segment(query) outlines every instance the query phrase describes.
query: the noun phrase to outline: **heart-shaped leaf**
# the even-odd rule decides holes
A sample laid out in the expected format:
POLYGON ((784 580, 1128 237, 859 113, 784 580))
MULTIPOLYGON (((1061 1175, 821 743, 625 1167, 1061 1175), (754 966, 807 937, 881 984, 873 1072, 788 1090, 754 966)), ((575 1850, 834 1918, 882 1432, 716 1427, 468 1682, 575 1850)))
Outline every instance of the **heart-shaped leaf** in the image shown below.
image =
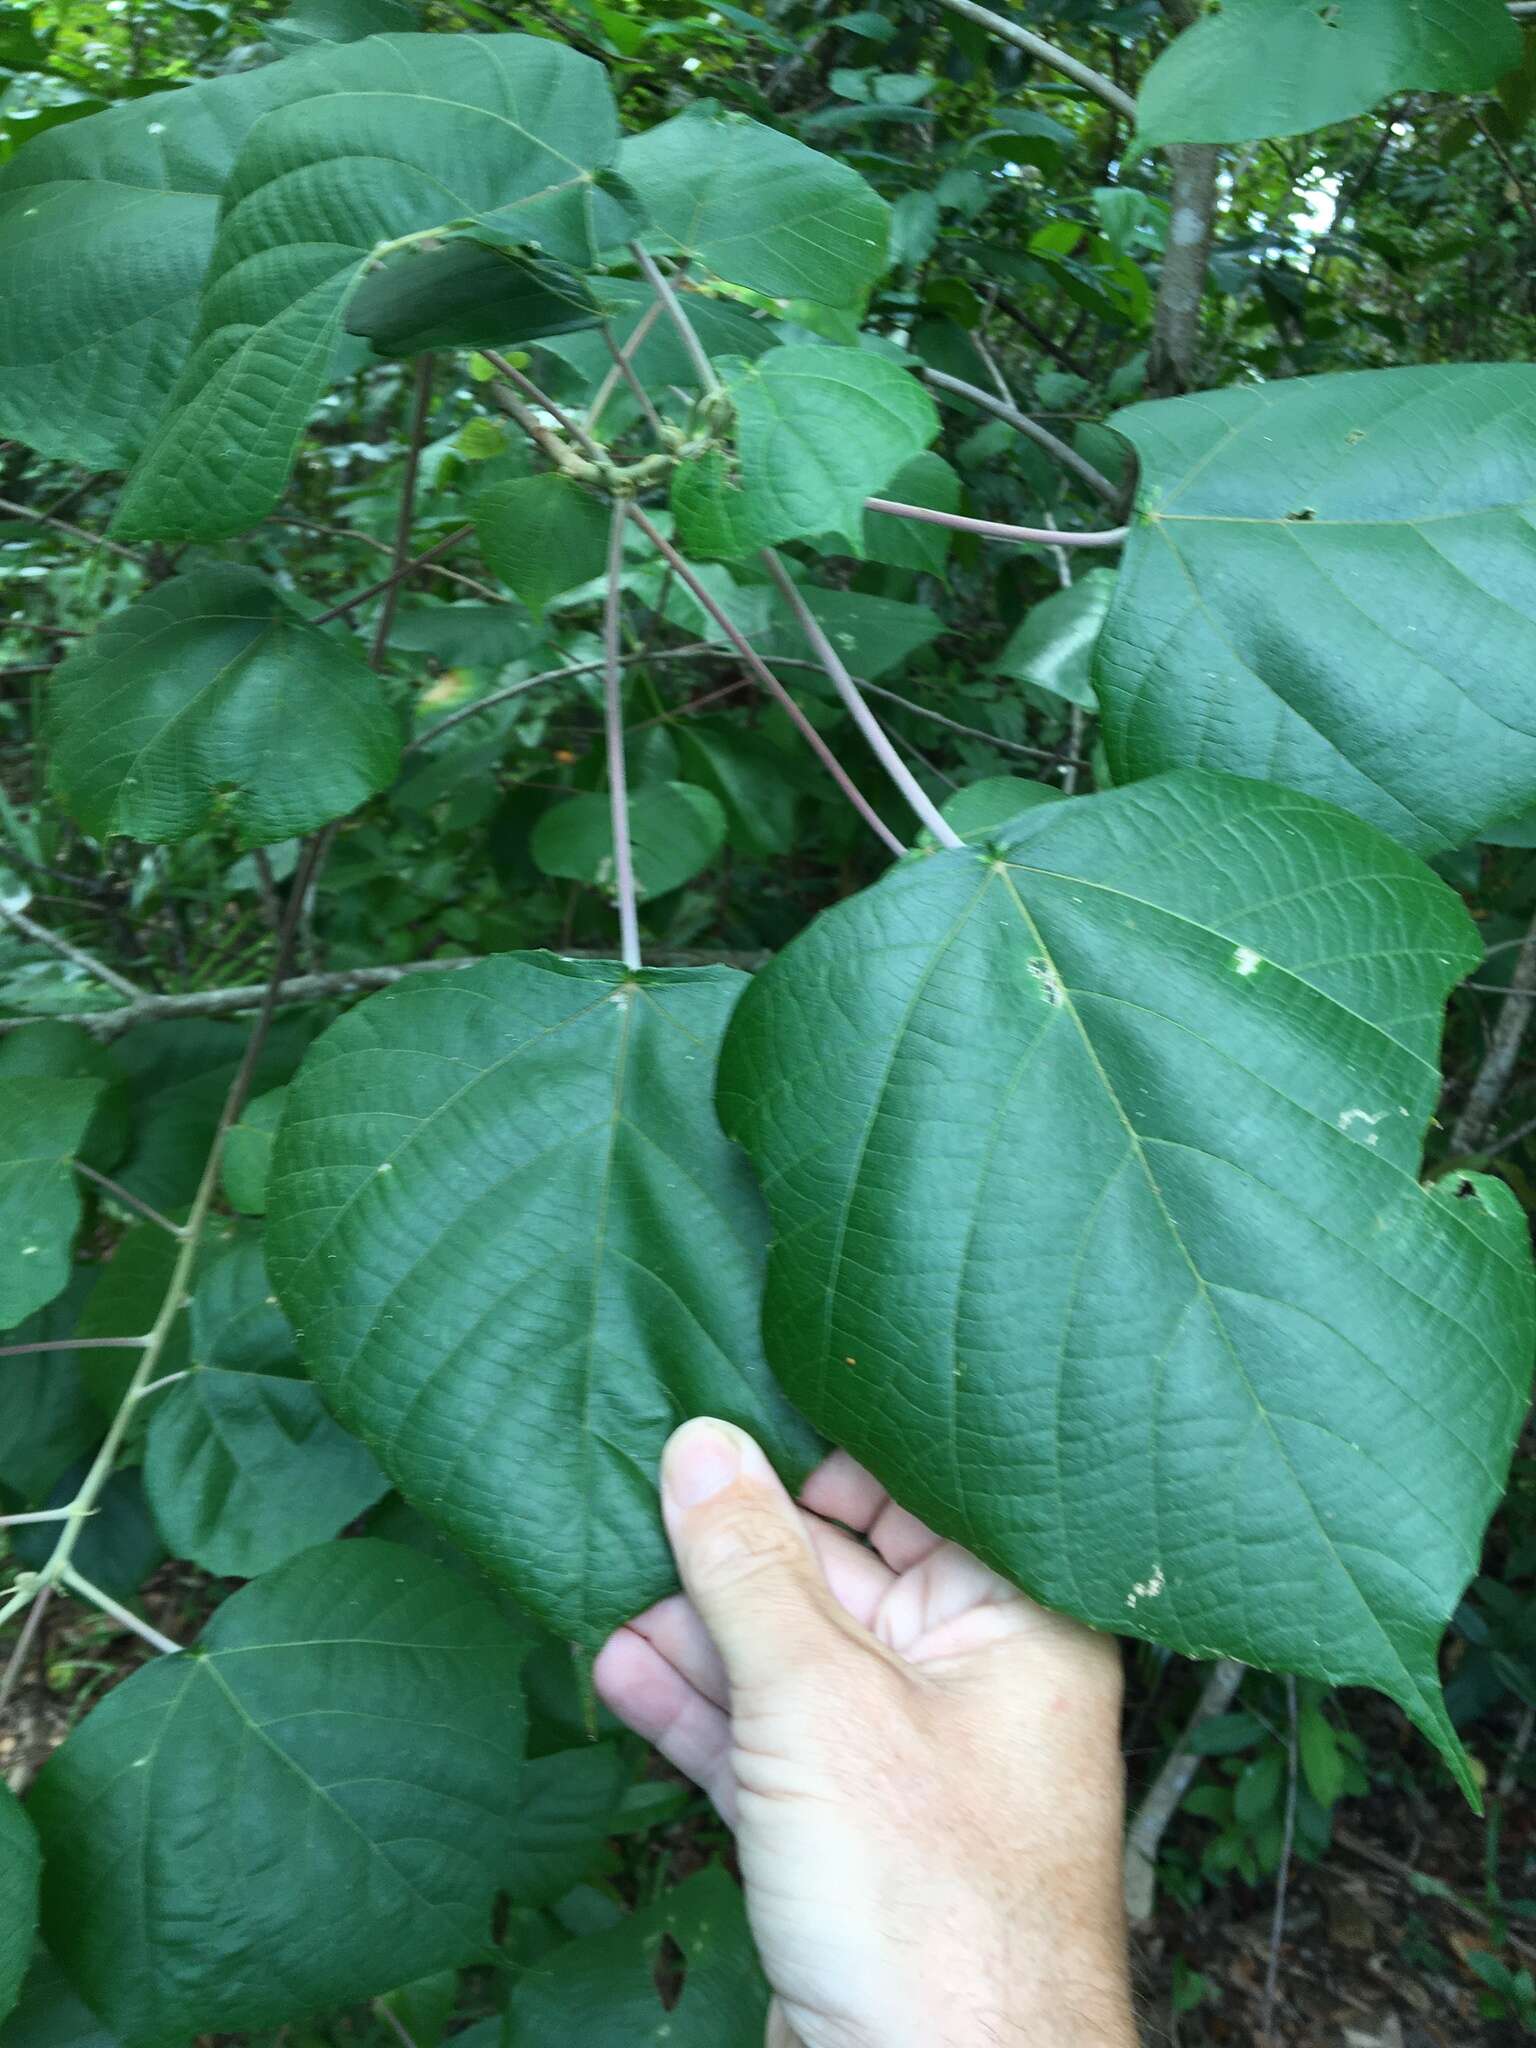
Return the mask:
POLYGON ((50 1949, 116 2036, 132 2048, 215 2032, 268 2028, 318 2008, 373 1997, 409 1979, 485 1955, 506 1837, 516 1824, 525 1717, 518 1672, 523 1649, 484 1595, 437 1564, 393 1544, 362 1540, 323 1544, 237 1592, 214 1613, 195 1654, 155 1659, 102 1699, 41 1772, 28 1801, 44 1850, 43 1925, 50 1949))
POLYGON ((1325 796, 1356 811, 1422 853, 1459 846, 1536 802, 1536 711, 1528 679, 1536 669, 1536 367, 1451 365, 1290 380, 1138 406, 1114 417, 1142 459, 1137 514, 1094 664, 1107 750, 1117 783, 1182 766, 1228 769, 1325 796))
POLYGON ((1238 141, 1297 134, 1348 119, 1395 93, 1410 91, 1468 93, 1488 90, 1520 61, 1520 33, 1501 0, 1352 0, 1328 7, 1311 0, 1229 0, 1174 39, 1144 78, 1137 100, 1137 138, 1143 144, 1238 141))
POLYGON ((294 614, 258 573, 229 565, 168 581, 125 611, 112 615, 53 675, 48 702, 51 786, 63 805, 99 838, 120 833, 151 843, 180 841, 217 823, 228 823, 243 845, 275 843, 343 815, 392 780, 401 750, 397 723, 375 678, 348 644, 325 637, 294 614))
POLYGON ((710 1104, 717 1044, 745 977, 725 968, 630 973, 616 964, 509 954, 445 976, 418 976, 354 1009, 317 1042, 289 1091, 268 1185, 269 1266, 312 1375, 342 1422, 368 1444, 398 1488, 558 1632, 591 1646, 674 1583, 654 1496, 659 1452, 670 1429, 697 1412, 721 1414, 758 1434, 784 1470, 795 1470, 810 1441, 775 1393, 760 1354, 758 1307, 766 1220, 743 1159, 721 1138, 710 1104))
POLYGON ((326 388, 349 305, 372 264, 411 239, 471 218, 541 247, 559 263, 593 261, 601 192, 592 174, 611 162, 618 140, 616 112, 602 67, 555 42, 530 36, 374 36, 300 61, 325 64, 325 100, 277 109, 251 131, 228 178, 192 352, 164 419, 119 502, 117 530, 138 537, 211 538, 238 532, 271 510, 282 490, 308 417, 326 388))
POLYGON ((772 295, 842 306, 858 305, 885 269, 889 208, 853 169, 739 113, 720 115, 691 110, 623 143, 619 170, 659 229, 680 249, 725 279, 772 295))
POLYGON ((1527 1403, 1533 1332, 1530 1256, 1520 1209, 1501 1181, 1471 1177, 1420 1186, 1419 1144, 1436 1100, 1442 1000, 1479 951, 1461 904, 1429 871, 1373 829, 1321 802, 1234 778, 1192 774, 1035 809, 1002 828, 993 846, 920 855, 824 916, 754 980, 728 1032, 718 1092, 724 1125, 754 1157, 775 1215, 764 1329, 776 1376, 810 1419, 867 1463, 908 1507, 1056 1607, 1179 1650, 1378 1687, 1400 1703, 1472 1786, 1436 1677, 1436 1640, 1471 1575, 1527 1403))

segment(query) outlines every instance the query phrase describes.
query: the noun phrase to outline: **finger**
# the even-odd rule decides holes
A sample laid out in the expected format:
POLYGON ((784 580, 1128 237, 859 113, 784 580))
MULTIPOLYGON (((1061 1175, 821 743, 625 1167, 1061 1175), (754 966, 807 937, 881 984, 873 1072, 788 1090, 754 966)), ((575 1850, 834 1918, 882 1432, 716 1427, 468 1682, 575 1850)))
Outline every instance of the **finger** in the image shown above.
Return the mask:
POLYGON ((738 1693, 770 1687, 785 1673, 844 1654, 852 1625, 833 1599, 800 1515, 755 1441, 729 1423, 702 1418, 684 1426, 667 1442, 662 1465, 662 1511, 683 1584, 720 1654, 736 1705, 738 1693))
MULTIPOLYGON (((723 1709, 729 1706, 729 1683, 720 1653, 691 1600, 681 1593, 664 1600, 633 1619, 628 1626, 664 1657, 702 1696, 723 1709)), ((801 1515, 802 1525, 835 1599, 861 1626, 872 1626, 882 1601, 896 1583, 895 1574, 869 1549, 840 1528, 810 1515, 801 1515)))
POLYGON ((599 1696, 610 1710, 706 1792, 723 1820, 734 1828, 736 1821, 736 1786, 730 1759, 731 1741, 729 1721, 721 1709, 702 1696, 650 1643, 626 1626, 609 1638, 593 1664, 593 1680, 599 1696))
POLYGON ((937 1550, 943 1540, 909 1512, 897 1505, 876 1479, 845 1452, 837 1450, 813 1473, 799 1494, 802 1505, 868 1537, 878 1554, 896 1573, 907 1571, 937 1550))

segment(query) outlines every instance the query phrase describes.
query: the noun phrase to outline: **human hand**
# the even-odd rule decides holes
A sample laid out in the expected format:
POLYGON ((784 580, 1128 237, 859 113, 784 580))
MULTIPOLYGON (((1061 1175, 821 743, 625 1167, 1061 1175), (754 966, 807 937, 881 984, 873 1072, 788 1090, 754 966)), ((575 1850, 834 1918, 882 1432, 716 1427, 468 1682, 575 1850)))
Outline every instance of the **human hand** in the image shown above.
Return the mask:
POLYGON ((751 1923, 776 2000, 767 2030, 770 2048, 1133 2048, 1121 1878, 1120 1661, 1115 1643, 1042 1608, 901 1509, 843 1452, 832 1455, 792 1503, 756 1443, 729 1424, 699 1419, 673 1434, 661 1467, 663 1512, 685 1589, 616 1632, 597 1657, 594 1679, 604 1703, 705 1789, 736 1834, 751 1923))

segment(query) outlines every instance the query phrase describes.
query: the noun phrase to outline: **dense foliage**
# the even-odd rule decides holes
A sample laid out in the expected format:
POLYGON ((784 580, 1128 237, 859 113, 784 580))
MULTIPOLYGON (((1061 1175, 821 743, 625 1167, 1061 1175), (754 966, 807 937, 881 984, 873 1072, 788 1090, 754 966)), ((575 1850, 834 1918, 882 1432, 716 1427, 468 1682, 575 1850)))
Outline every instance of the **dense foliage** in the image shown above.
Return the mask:
MULTIPOLYGON (((792 1481, 832 1442, 852 1449, 905 1503, 1049 1603, 1127 1637, 1158 1740, 1131 1867, 1147 1878, 1185 1777, 1157 1773, 1213 1660, 1191 1746, 1218 1758, 1160 1872, 1181 1899, 1325 1852, 1336 1806, 1376 1770, 1349 1687, 1374 1687, 1424 1734, 1474 1806, 1488 1789, 1482 1732, 1527 1709, 1495 1800, 1518 1784, 1536 1705, 1525 1466, 1485 1556, 1529 1403, 1534 1328, 1521 1038, 1536 994, 1536 150, 1536 30, 1500 1, 1059 5, 1015 21, 956 0, 738 7, 470 0, 46 0, 0 7, 0 661, 0 1458, 11 1698, 63 1611, 104 1615, 112 1681, 47 1762, 23 1754, 0 1806, 0 1997, 16 2047, 91 2031, 137 2048, 294 2025, 360 2003, 419 2048, 469 2014, 502 2041, 755 2043, 765 1998, 720 1836, 595 1709, 586 1672, 608 1631, 673 1585, 653 1487, 665 1435, 700 1411, 750 1427, 792 1481)), ((1484 2012, 1536 2019, 1499 1919, 1473 1972, 1484 2012)))

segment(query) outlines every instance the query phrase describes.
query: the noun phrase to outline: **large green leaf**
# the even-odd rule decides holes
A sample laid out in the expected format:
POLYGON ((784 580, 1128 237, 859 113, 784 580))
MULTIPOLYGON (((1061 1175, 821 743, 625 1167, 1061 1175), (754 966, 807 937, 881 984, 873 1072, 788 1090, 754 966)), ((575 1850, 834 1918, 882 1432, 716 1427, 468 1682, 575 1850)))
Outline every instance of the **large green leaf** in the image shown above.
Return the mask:
POLYGON ((32 1825, 9 1789, 0 1782, 0 2020, 13 2008, 30 1960, 36 1923, 41 1854, 32 1825))
POLYGON ((287 62, 122 105, 39 136, 0 169, 0 433, 14 436, 52 458, 96 469, 119 468, 142 449, 182 368, 196 319, 200 286, 212 250, 219 198, 241 140, 260 114, 314 89, 313 72, 287 62))
POLYGON ((1520 34, 1501 0, 1353 0, 1327 7, 1315 0, 1229 0, 1176 38, 1147 72, 1137 99, 1137 139, 1146 146, 1175 142, 1232 142, 1302 133, 1358 115, 1394 93, 1414 91, 1475 92, 1488 90, 1520 60, 1520 34))
POLYGON ((1438 1692, 1436 1639, 1471 1575, 1527 1403, 1533 1337, 1530 1255, 1519 1207, 1500 1181, 1466 1177, 1422 1187, 1419 1145, 1440 1091, 1436 1058, 1444 995, 1479 953, 1459 900, 1396 844, 1334 807, 1266 785, 1191 773, 1027 812, 982 848, 920 855, 822 918, 755 979, 732 1023, 721 1064, 721 1117, 758 1165, 775 1219, 764 1326, 775 1373, 805 1414, 874 1470, 905 1505, 1056 1607, 1201 1658, 1217 1654, 1388 1692, 1472 1782, 1438 1692))
POLYGON ((603 193, 594 176, 616 153, 618 123, 602 67, 549 40, 517 36, 375 36, 301 61, 325 66, 326 98, 276 110, 249 134, 229 177, 190 358, 157 434, 130 480, 117 514, 118 530, 135 536, 214 537, 238 532, 269 511, 281 493, 310 413, 325 390, 350 303, 371 264, 408 238, 479 216, 500 232, 516 231, 557 261, 587 263, 594 258, 603 193))
POLYGON ((619 965, 510 954, 444 977, 417 976, 357 1007, 318 1040, 290 1092, 268 1187, 270 1268, 313 1375, 341 1420, 368 1443, 399 1489, 560 1633, 590 1646, 672 1584, 672 1567, 655 1508, 655 1472, 665 1435, 694 1412, 721 1413, 760 1434, 783 1468, 792 1469, 808 1442, 773 1390, 761 1358, 758 1311, 765 1219, 743 1160, 721 1139, 710 1104, 716 1045, 745 977, 723 968, 626 973, 619 965))
POLYGON ((656 226, 681 251, 731 282, 773 295, 841 306, 859 305, 885 269, 889 209, 866 182, 849 167, 741 114, 715 114, 692 110, 623 143, 619 168, 656 226))
POLYGON ((567 1945, 522 1975, 513 1993, 508 2017, 507 2048, 546 2048, 562 2039, 579 2042, 582 2048, 761 2048, 766 2017, 768 1992, 754 1950, 740 1890, 719 1865, 704 1869, 611 1929, 567 1945), (667 1940, 681 1950, 686 1967, 681 1997, 670 2010, 662 2004, 656 1971, 667 1940))
POLYGON ((471 238, 455 238, 436 245, 405 248, 364 277, 349 302, 346 331, 364 336, 380 354, 403 354, 450 346, 503 346, 595 326, 600 315, 587 283, 569 268, 515 250, 490 247, 471 238))
POLYGON ((59 1295, 69 1279, 73 1238, 80 1218, 80 1200, 73 1164, 94 1116, 104 1083, 96 1079, 27 1077, 0 1078, 0 1329, 19 1323, 59 1295))
POLYGON ((1142 458, 1138 510, 1094 665, 1109 759, 1117 783, 1186 765, 1228 769, 1330 797, 1424 853, 1461 845, 1536 802, 1536 703, 1527 680, 1536 668, 1536 367, 1512 365, 1411 368, 1288 381, 1134 407, 1114 419, 1142 458))
MULTIPOLYGON (((684 884, 711 862, 725 840, 728 820, 720 802, 707 788, 671 780, 639 790, 627 803, 637 895, 643 898, 658 896, 684 884)), ((575 795, 544 813, 531 835, 531 853, 542 873, 613 890, 615 877, 610 798, 605 794, 575 795)))
POLYGON ((48 700, 51 787, 63 805, 98 838, 120 833, 148 842, 176 842, 218 824, 229 826, 243 845, 273 843, 302 833, 349 811, 392 780, 401 750, 397 722, 371 672, 352 648, 305 625, 257 571, 232 566, 206 569, 162 585, 129 609, 109 616, 85 645, 54 672, 48 700))
POLYGON ((845 540, 850 553, 864 552, 864 499, 877 492, 938 433, 938 415, 928 391, 902 366, 866 351, 799 345, 774 349, 753 362, 737 364, 728 389, 735 408, 739 466, 736 518, 750 547, 825 533, 845 540))
POLYGON ((488 1601, 465 1582, 409 1550, 365 1540, 323 1545, 234 1594, 209 1621, 196 1654, 162 1658, 136 1672, 97 1705, 41 1772, 28 1804, 44 1847, 43 1926, 50 1948, 102 2018, 129 2045, 174 2042, 200 2032, 270 2027, 484 1954, 504 1837, 515 1822, 524 1719, 518 1676, 520 1649, 488 1601))
POLYGON ((251 1234, 219 1247, 199 1267, 189 1309, 191 1371, 154 1401, 145 1442, 144 1484, 152 1512, 170 1551, 219 1576, 253 1578, 332 1535, 379 1499, 388 1484, 367 1449, 338 1426, 324 1409, 317 1389, 299 1374, 291 1328, 271 1299, 260 1241, 251 1234))

